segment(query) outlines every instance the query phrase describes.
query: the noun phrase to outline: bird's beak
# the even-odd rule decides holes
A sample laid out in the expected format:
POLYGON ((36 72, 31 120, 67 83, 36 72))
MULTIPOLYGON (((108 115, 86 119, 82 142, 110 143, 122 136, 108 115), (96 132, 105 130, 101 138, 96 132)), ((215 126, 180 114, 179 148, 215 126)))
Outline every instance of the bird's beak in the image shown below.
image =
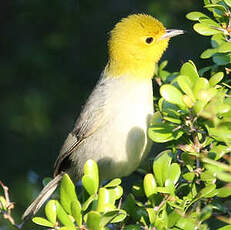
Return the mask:
POLYGON ((184 34, 184 30, 171 29, 167 29, 164 35, 163 35, 158 39, 161 40, 167 39, 181 34, 184 34))

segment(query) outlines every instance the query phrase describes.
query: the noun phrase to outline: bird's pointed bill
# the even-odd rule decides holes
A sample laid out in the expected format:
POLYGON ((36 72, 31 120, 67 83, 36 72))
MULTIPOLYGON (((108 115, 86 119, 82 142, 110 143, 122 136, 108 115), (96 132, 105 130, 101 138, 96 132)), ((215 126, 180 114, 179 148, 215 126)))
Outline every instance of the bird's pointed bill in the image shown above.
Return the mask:
POLYGON ((165 34, 160 37, 160 41, 161 40, 167 39, 181 34, 184 34, 184 30, 171 29, 167 29, 165 34))

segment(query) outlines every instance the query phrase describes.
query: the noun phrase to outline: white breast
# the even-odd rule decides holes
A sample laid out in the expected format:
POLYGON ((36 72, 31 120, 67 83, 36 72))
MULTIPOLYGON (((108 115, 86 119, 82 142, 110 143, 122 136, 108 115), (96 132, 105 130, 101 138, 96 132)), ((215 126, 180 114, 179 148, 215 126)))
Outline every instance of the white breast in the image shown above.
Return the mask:
POLYGON ((131 173, 139 166, 141 160, 149 150, 147 134, 147 127, 150 117, 153 113, 153 105, 152 82, 151 80, 132 80, 125 77, 121 77, 108 80, 105 80, 105 88, 103 89, 106 93, 108 100, 105 107, 105 112, 107 119, 102 127, 99 128, 94 134, 89 137, 81 144, 77 150, 78 165, 75 166, 82 168, 87 159, 92 159, 98 162, 100 170, 100 175, 102 179, 107 179, 129 175, 131 173))

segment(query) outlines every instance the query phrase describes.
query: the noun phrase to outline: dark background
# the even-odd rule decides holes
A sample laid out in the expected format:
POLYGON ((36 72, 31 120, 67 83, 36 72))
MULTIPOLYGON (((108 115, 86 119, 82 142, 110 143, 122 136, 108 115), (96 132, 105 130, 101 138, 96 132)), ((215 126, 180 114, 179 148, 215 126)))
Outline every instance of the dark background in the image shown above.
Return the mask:
MULTIPOLYGON (((11 199, 17 203, 13 215, 17 221, 30 201, 37 195, 41 188, 41 179, 47 176, 52 176, 54 162, 66 136, 70 130, 84 102, 94 86, 107 61, 107 45, 108 33, 116 22, 121 18, 133 13, 148 13, 159 19, 168 28, 174 28, 187 30, 188 34, 172 39, 168 49, 163 58, 169 60, 168 70, 173 71, 178 71, 182 63, 191 58, 199 67, 204 65, 198 57, 204 49, 209 46, 208 40, 192 32, 192 23, 185 18, 185 14, 194 10, 202 11, 203 2, 198 0, 147 0, 143 1, 137 0, 45 0, 10 0, 1 2, 0 9, 0 132, 1 147, 0 170, 0 178, 10 189, 11 199)), ((0 218, 0 230, 12 229, 7 223, 0 218)), ((31 227, 30 223, 23 229, 43 229, 38 226, 31 227)))

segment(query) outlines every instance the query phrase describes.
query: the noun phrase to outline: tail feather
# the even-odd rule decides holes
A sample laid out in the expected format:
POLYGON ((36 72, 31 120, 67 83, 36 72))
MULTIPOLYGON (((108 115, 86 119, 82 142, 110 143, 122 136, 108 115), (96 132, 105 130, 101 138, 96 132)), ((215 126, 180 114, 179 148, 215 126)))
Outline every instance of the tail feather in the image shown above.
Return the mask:
POLYGON ((62 178, 64 174, 65 173, 60 173, 52 180, 46 185, 40 193, 38 197, 34 200, 26 210, 22 216, 22 220, 25 220, 36 214, 37 212, 40 208, 45 202, 53 193, 57 187, 62 178))

